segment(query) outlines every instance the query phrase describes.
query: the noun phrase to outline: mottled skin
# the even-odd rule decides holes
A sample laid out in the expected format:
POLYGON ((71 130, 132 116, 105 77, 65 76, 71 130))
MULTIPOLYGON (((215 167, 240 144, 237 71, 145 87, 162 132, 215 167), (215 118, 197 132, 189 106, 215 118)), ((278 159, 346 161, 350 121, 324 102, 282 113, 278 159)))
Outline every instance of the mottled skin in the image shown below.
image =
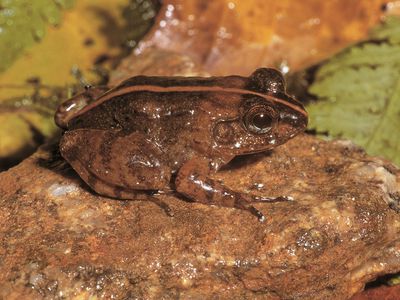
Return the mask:
POLYGON ((139 76, 128 79, 119 86, 108 91, 104 88, 90 88, 62 104, 56 113, 56 123, 66 130, 60 142, 60 152, 86 183, 99 194, 120 199, 136 199, 139 192, 152 191, 175 191, 197 202, 248 210, 263 221, 263 215, 250 204, 255 201, 279 201, 287 198, 255 197, 251 195, 238 193, 211 179, 208 174, 216 171, 236 156, 264 151, 278 146, 305 129, 307 122, 307 114, 301 104, 286 94, 282 75, 276 70, 263 68, 257 70, 249 77, 232 76, 203 78, 195 77, 153 77, 139 76))

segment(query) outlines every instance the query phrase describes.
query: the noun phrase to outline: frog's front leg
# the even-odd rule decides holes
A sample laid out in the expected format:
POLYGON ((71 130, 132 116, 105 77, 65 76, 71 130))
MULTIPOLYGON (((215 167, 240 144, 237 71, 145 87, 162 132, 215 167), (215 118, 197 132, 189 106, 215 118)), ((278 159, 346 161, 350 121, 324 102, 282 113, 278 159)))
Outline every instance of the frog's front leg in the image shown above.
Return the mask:
POLYGON ((183 165, 178 172, 175 182, 176 190, 180 193, 194 201, 210 205, 214 205, 226 207, 232 207, 248 211, 255 216, 262 222, 265 220, 265 216, 251 204, 255 202, 270 202, 287 201, 291 198, 283 197, 272 198, 268 197, 262 197, 241 193, 230 189, 222 184, 222 183, 212 179, 208 175, 211 169, 210 163, 207 159, 193 158, 183 165))

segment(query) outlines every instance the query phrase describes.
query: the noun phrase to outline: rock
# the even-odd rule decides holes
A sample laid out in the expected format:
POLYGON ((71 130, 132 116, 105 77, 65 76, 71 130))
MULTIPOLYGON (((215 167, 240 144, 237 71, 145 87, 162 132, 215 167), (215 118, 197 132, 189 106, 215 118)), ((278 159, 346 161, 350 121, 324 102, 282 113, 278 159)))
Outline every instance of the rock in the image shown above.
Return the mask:
POLYGON ((93 193, 71 169, 55 168, 51 162, 53 155, 50 148, 41 150, 17 166, 0 174, 0 238, 0 299, 52 299, 95 296, 106 299, 346 299, 362 289, 365 283, 381 275, 400 271, 400 216, 399 212, 400 186, 400 171, 386 161, 368 156, 360 149, 346 141, 327 142, 302 134, 271 152, 238 158, 214 177, 237 190, 271 196, 287 195, 295 199, 290 202, 255 204, 268 218, 263 224, 246 211, 191 203, 172 195, 164 194, 157 197, 172 208, 174 216, 170 217, 158 206, 148 201, 121 201, 101 197, 93 193))

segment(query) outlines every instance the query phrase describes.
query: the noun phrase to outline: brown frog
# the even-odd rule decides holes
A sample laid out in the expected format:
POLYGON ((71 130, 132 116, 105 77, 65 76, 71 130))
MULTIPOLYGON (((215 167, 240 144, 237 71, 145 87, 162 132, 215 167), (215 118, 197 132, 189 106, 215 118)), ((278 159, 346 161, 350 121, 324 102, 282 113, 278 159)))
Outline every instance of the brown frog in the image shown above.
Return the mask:
POLYGON ((91 88, 63 103, 58 109, 55 116, 56 124, 66 130, 60 142, 60 153, 88 185, 99 194, 120 199, 138 199, 138 194, 146 192, 175 191, 197 202, 247 210, 263 221, 265 216, 252 206, 252 202, 268 202, 288 200, 284 197, 275 198, 254 196, 237 192, 210 178, 210 173, 217 171, 236 156, 254 153, 272 149, 285 142, 306 128, 308 117, 303 105, 286 94, 284 80, 280 72, 267 68, 260 68, 248 77, 235 76, 219 77, 156 77, 138 76, 130 78, 114 88, 91 88))

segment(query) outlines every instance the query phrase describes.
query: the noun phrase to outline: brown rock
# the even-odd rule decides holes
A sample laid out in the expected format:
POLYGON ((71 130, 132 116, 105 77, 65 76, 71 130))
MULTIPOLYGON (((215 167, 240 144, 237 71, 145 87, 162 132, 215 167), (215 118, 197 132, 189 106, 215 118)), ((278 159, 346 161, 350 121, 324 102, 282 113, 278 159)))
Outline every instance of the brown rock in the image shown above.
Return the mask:
POLYGON ((152 202, 112 200, 93 194, 72 170, 62 170, 46 167, 51 155, 48 150, 43 149, 11 170, 0 174, 0 238, 0 299, 54 299, 96 296, 105 299, 177 299, 346 299, 363 288, 364 284, 377 276, 400 271, 400 216, 398 212, 400 193, 400 171, 383 160, 369 157, 348 141, 324 142, 303 134, 272 152, 237 159, 216 177, 237 190, 273 196, 288 195, 294 198, 293 202, 255 205, 269 218, 262 224, 246 211, 190 203, 170 195, 158 196, 173 209, 175 216, 171 218, 152 202))

